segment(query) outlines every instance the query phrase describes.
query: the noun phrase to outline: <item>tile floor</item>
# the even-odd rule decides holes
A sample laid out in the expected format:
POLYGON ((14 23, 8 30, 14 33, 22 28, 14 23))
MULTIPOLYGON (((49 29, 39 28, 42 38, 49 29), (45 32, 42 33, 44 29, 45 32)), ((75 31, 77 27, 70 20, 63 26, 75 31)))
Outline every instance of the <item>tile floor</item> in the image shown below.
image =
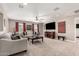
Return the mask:
POLYGON ((36 41, 33 45, 30 40, 28 43, 28 50, 29 51, 25 52, 15 55, 18 56, 79 56, 79 43, 77 42, 71 42, 59 40, 54 39, 44 38, 44 42, 42 43, 40 39, 40 41, 36 41))

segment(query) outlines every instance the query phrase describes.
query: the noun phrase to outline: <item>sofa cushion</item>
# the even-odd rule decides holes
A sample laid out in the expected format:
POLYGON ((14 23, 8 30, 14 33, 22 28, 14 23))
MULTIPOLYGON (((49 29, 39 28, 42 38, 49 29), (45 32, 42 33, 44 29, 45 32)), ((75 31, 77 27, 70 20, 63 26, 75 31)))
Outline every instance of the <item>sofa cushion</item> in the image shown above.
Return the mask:
POLYGON ((12 40, 15 40, 20 39, 20 36, 18 35, 12 34, 11 37, 12 40))

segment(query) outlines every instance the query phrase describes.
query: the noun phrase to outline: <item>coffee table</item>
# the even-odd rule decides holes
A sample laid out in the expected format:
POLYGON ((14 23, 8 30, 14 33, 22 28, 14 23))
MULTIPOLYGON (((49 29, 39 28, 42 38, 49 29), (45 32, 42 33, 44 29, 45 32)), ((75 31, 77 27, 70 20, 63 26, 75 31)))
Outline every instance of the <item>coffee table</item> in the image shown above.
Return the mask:
POLYGON ((43 36, 32 36, 28 37, 28 42, 30 38, 32 41, 32 45, 34 42, 34 40, 41 39, 42 39, 42 43, 43 41, 43 36))

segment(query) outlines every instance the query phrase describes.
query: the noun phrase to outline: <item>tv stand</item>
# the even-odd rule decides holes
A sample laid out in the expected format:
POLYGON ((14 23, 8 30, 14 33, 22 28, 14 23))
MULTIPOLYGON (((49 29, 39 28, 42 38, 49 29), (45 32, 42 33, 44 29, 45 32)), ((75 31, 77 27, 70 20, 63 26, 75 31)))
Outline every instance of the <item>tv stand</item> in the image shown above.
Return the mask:
POLYGON ((55 32, 50 32, 46 31, 45 33, 45 37, 55 39, 55 32))

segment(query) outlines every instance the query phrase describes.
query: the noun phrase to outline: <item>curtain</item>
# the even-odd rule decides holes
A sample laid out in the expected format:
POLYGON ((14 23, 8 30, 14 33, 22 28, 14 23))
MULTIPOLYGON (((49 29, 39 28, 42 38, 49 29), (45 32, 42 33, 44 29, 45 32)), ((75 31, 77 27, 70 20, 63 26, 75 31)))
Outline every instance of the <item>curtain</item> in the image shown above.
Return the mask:
POLYGON ((18 22, 16 22, 16 32, 18 32, 18 22))
POLYGON ((39 24, 37 24, 38 34, 39 32, 39 24))
POLYGON ((26 32, 26 23, 23 23, 23 32, 26 32))
POLYGON ((34 35, 34 24, 32 24, 32 31, 34 35))

